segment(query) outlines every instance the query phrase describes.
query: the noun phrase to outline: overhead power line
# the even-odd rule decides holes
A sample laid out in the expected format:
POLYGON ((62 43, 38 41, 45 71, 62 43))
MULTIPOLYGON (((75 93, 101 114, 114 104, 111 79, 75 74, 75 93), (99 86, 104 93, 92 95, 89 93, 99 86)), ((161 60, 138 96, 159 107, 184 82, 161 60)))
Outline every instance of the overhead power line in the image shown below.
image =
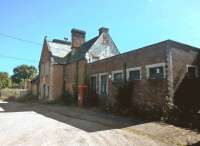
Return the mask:
POLYGON ((13 36, 3 33, 0 32, 0 36, 3 37, 4 37, 16 40, 27 43, 40 46, 42 45, 40 43, 29 40, 16 37, 17 36, 13 36))
POLYGON ((23 61, 31 62, 34 63, 32 62, 36 63, 40 61, 24 58, 20 58, 12 56, 8 56, 6 55, 0 54, 0 57, 14 60, 23 61))

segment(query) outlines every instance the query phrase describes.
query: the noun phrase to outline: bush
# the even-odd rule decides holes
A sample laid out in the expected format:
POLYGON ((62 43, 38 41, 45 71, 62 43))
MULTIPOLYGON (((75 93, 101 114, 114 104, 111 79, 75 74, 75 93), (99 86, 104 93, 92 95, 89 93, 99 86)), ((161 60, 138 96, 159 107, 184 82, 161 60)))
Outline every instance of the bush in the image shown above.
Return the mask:
POLYGON ((8 89, 1 89, 0 91, 0 95, 1 97, 0 98, 3 100, 14 100, 20 98, 24 98, 25 95, 26 97, 27 93, 29 95, 27 90, 21 89, 10 89, 6 88, 8 89))
POLYGON ((73 94, 71 96, 70 94, 68 95, 72 97, 73 101, 74 104, 78 104, 78 83, 75 81, 72 86, 73 90, 73 94))
POLYGON ((200 114, 196 113, 191 110, 187 110, 182 108, 180 108, 176 105, 174 105, 170 97, 166 97, 166 101, 164 106, 163 109, 163 114, 161 118, 161 120, 162 120, 169 123, 179 126, 183 127, 187 127, 200 129, 200 114))
POLYGON ((161 120, 166 121, 170 120, 170 119, 172 115, 175 111, 175 106, 174 105, 171 97, 166 96, 165 99, 165 103, 163 107, 162 112, 161 120))
POLYGON ((2 96, 2 99, 6 101, 10 101, 23 102, 33 102, 38 100, 38 99, 35 95, 34 97, 31 93, 27 93, 29 94, 26 94, 22 96, 11 96, 13 95, 6 97, 3 98, 2 96))
POLYGON ((29 93, 23 96, 21 96, 17 98, 15 98, 15 101, 22 102, 31 102, 38 101, 38 99, 35 95, 34 97, 31 93, 29 93))
POLYGON ((96 90, 91 89, 91 87, 89 87, 88 90, 88 95, 85 101, 85 104, 88 106, 98 106, 98 93, 97 95, 96 90))
POLYGON ((74 97, 67 91, 64 91, 63 95, 63 99, 64 103, 68 104, 66 105, 71 105, 75 103, 74 101, 74 97))
POLYGON ((121 112, 125 111, 129 109, 130 109, 132 102, 132 96, 133 86, 133 82, 113 82, 113 86, 116 88, 116 92, 117 92, 115 96, 116 101, 116 105, 114 106, 117 106, 118 111, 121 112))
POLYGON ((64 104, 63 99, 64 98, 59 98, 57 99, 44 101, 42 102, 43 104, 56 105, 63 105, 64 104))

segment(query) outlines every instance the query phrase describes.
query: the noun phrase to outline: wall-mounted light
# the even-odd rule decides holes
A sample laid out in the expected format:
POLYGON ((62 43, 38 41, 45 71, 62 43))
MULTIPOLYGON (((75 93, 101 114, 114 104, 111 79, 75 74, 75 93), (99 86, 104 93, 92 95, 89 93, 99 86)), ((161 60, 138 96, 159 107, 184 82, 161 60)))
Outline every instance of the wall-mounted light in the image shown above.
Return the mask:
POLYGON ((109 75, 109 79, 112 79, 112 75, 110 73, 109 75))

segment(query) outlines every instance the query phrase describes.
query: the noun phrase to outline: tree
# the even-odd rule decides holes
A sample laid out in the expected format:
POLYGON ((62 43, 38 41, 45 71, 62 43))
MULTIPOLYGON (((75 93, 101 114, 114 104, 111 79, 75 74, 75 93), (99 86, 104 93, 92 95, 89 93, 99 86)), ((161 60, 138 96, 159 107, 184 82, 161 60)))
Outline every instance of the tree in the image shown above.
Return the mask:
POLYGON ((16 66, 18 67, 14 68, 13 72, 14 74, 12 76, 12 81, 17 84, 21 84, 28 80, 32 80, 36 75, 37 73, 37 69, 33 66, 23 65, 19 65, 21 66, 16 66))
POLYGON ((4 72, 0 72, 0 90, 2 88, 6 88, 10 86, 10 79, 8 73, 4 72))

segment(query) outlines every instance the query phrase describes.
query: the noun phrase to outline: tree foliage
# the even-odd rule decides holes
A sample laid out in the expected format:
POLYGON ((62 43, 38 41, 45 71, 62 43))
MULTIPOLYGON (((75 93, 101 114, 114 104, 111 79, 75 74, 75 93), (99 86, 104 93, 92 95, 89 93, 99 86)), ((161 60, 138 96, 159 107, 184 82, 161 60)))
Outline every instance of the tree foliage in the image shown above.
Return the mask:
POLYGON ((34 78, 35 77, 37 73, 37 69, 33 66, 23 65, 19 65, 21 66, 16 66, 18 67, 14 68, 13 73, 14 73, 12 77, 12 81, 17 84, 19 84, 24 81, 26 80, 30 80, 34 78))
POLYGON ((10 83, 10 79, 8 73, 4 72, 0 72, 0 88, 5 88, 9 87, 10 83))

